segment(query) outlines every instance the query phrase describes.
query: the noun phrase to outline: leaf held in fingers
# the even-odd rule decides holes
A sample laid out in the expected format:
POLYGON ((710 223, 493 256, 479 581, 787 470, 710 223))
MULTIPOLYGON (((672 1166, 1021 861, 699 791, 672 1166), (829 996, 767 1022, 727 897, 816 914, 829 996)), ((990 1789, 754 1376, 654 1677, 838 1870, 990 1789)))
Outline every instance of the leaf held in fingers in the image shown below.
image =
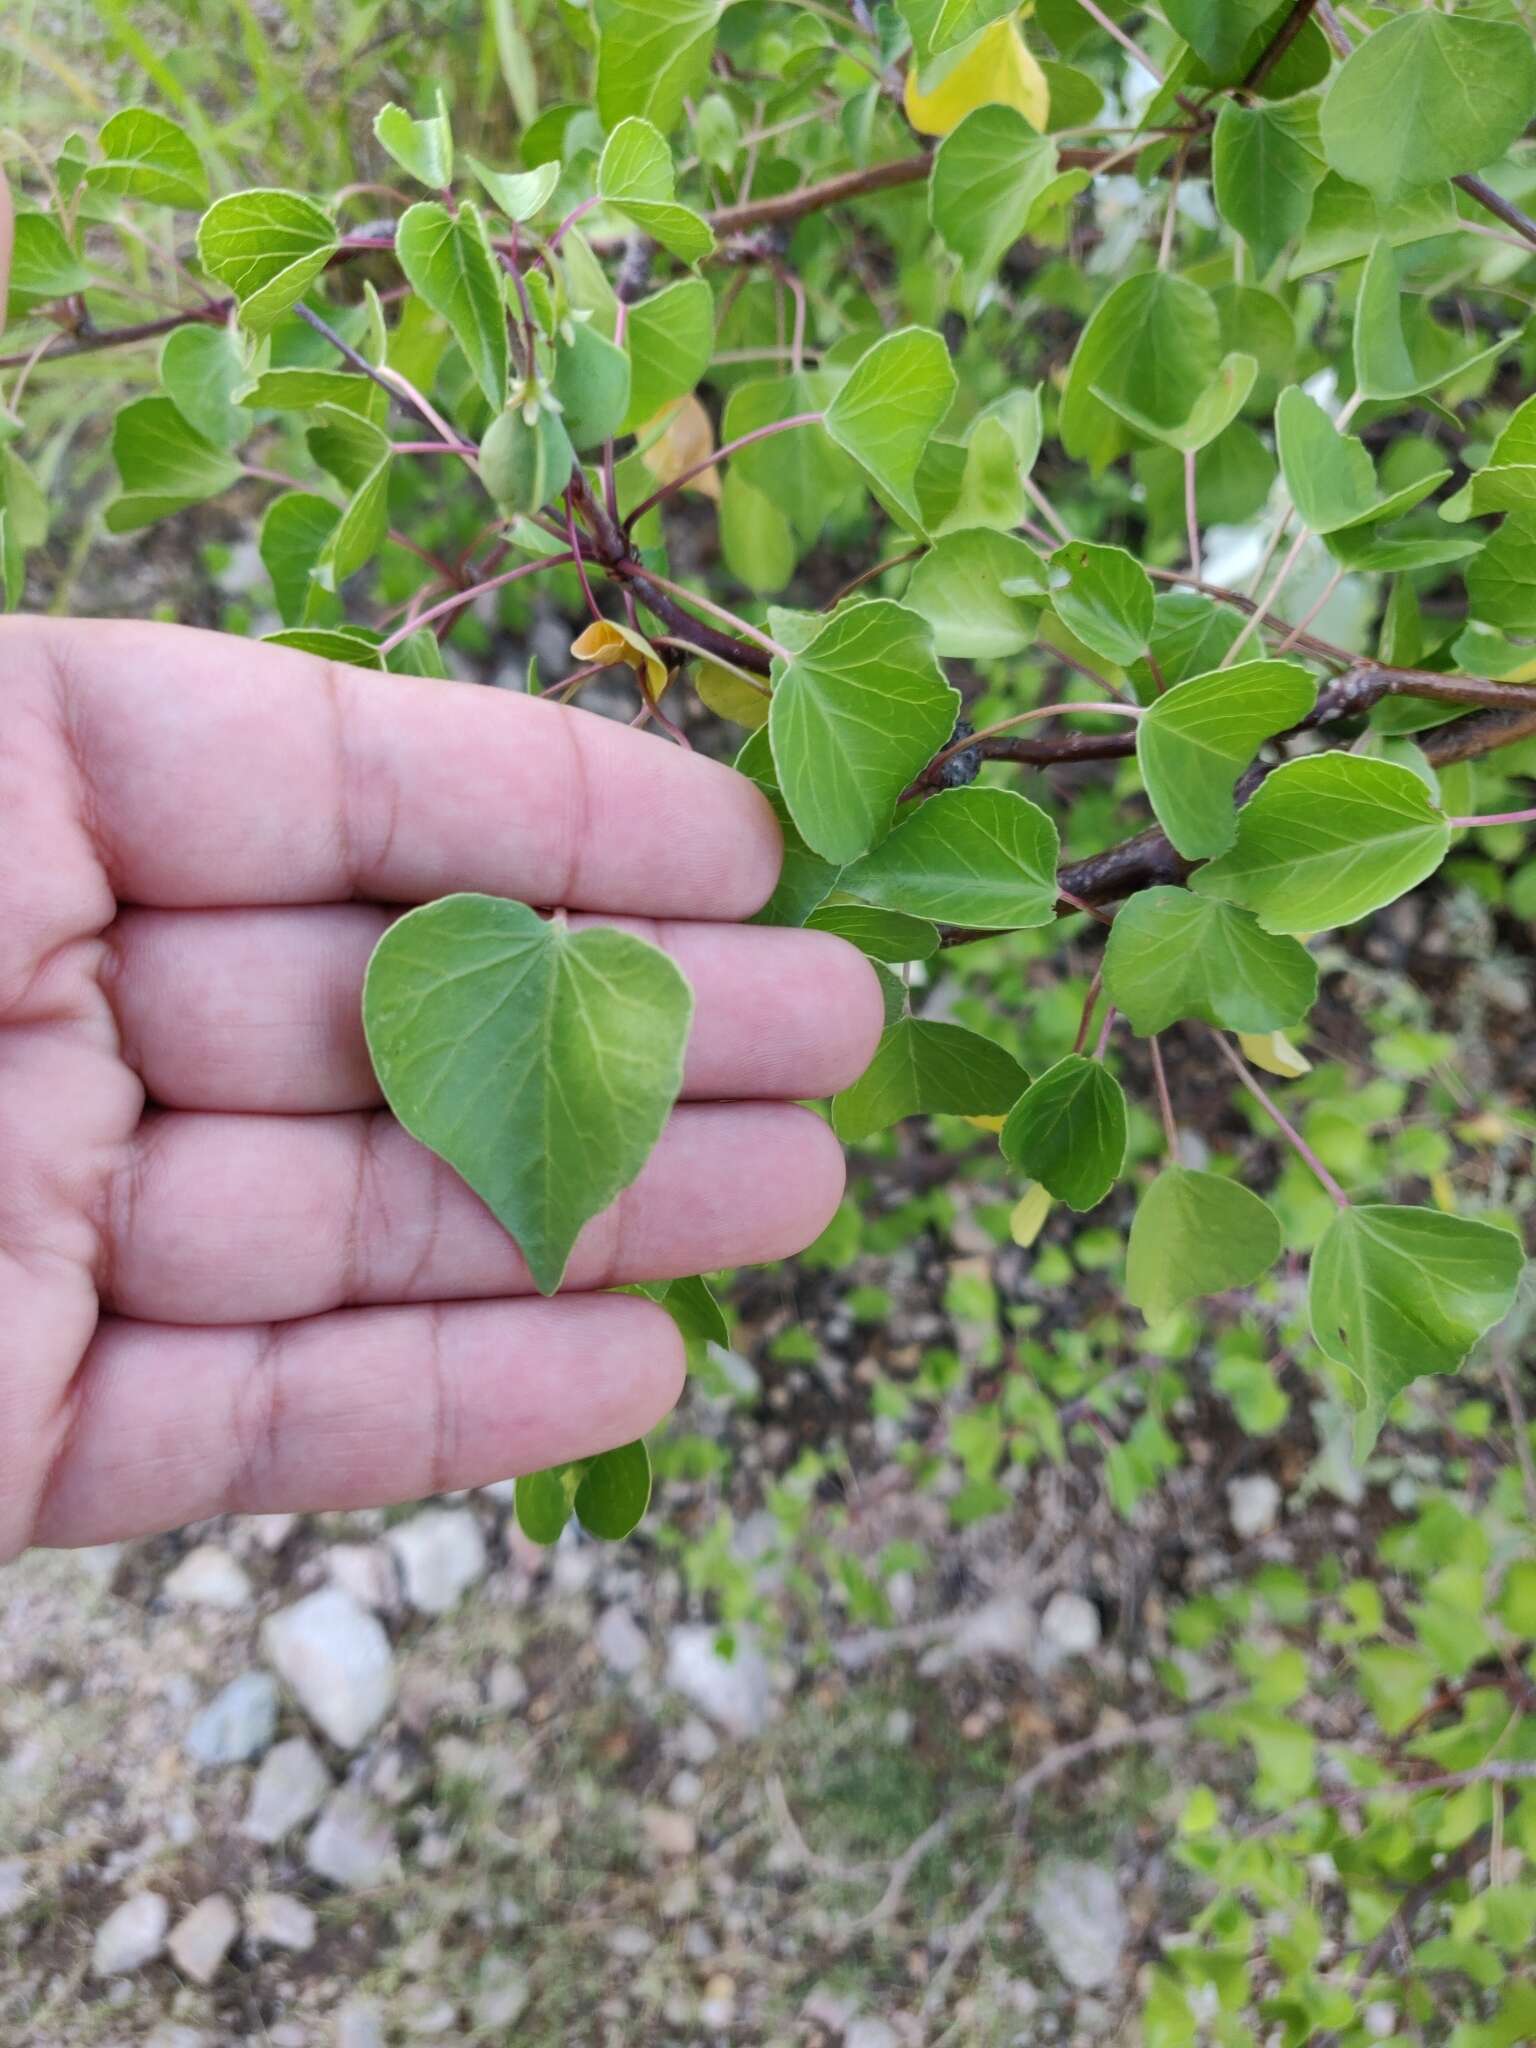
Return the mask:
POLYGON ((389 928, 370 961, 362 1003, 367 1042, 384 1097, 405 1129, 454 1168, 516 1239, 540 1292, 556 1290, 579 1230, 636 1178, 655 1144, 681 1087, 683 1053, 692 1013, 692 991, 675 965, 659 950, 628 933, 601 928, 572 933, 559 918, 546 922, 523 904, 467 893, 410 912, 389 928))
POLYGON ((1161 1321, 1188 1299, 1250 1285, 1271 1267, 1283 1248, 1279 1221, 1266 1203, 1240 1183, 1173 1165, 1157 1177, 1138 1203, 1128 1242, 1126 1278, 1127 1298, 1153 1323, 1161 1321))
POLYGON ((1119 910, 1106 942, 1103 964, 1107 995, 1139 1035, 1151 1035, 1182 1019, 1200 1019, 1216 1027, 1244 1033, 1271 1032, 1300 1023, 1316 999, 1318 976, 1315 963, 1295 938, 1266 933, 1248 911, 1171 886, 1139 891, 1119 910))
POLYGON ((559 1538, 570 1519, 583 1470, 581 1463, 568 1463, 518 1477, 514 1489, 514 1515, 520 1530, 530 1541, 546 1546, 554 1544, 559 1538))
POLYGON ((1001 1136, 1002 1151, 1009 1162, 1077 1211, 1091 1210, 1107 1196, 1123 1169, 1127 1138, 1127 1117, 1123 1090, 1100 1062, 1076 1054, 1067 1056, 1038 1078, 1013 1107, 1001 1136))
POLYGON ((1169 839, 1186 858, 1208 857, 1225 851, 1237 834, 1234 787, 1266 739, 1299 723, 1313 709, 1318 688, 1306 670, 1295 664, 1261 658, 1181 682, 1156 699, 1137 725, 1137 754, 1150 801, 1169 839))
POLYGON ((574 1495, 573 1505, 578 1520, 589 1534, 610 1541, 623 1540, 643 1518, 650 1501, 652 1477, 649 1455, 644 1441, 637 1441, 599 1454, 587 1461, 574 1495))

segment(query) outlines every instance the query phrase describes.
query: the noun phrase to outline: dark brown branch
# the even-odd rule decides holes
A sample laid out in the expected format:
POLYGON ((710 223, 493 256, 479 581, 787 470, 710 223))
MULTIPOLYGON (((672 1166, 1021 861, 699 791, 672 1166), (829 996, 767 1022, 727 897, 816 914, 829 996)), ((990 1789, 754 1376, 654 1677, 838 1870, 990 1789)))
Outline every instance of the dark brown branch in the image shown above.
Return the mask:
POLYGON ((73 335, 62 332, 47 344, 38 356, 37 350, 25 350, 0 356, 0 369, 20 367, 32 361, 35 355, 40 363, 89 354, 115 347, 158 338, 186 325, 198 323, 223 324, 236 306, 232 297, 205 302, 179 312, 148 321, 73 335))
POLYGON ((1536 247, 1536 221, 1504 197, 1482 178, 1472 174, 1460 174, 1453 179, 1454 184, 1534 247, 1536 247))
POLYGON ((1305 26, 1313 11, 1316 0, 1297 0, 1277 33, 1241 81, 1240 90, 1252 92, 1268 77, 1305 26))

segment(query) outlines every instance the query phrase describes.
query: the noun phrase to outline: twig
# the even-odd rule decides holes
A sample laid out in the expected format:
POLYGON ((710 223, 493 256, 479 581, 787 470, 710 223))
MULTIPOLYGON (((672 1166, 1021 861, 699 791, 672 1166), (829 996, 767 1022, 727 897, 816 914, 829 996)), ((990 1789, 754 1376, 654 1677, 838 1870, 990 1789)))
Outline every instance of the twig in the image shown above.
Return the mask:
POLYGON ((1313 1173, 1340 1210, 1347 1210, 1351 1205, 1348 1196, 1314 1151, 1275 1103, 1247 1066, 1232 1049, 1224 1034, 1213 1029, 1210 1034, 1220 1054, 1233 1069, 1241 1083, 1261 1105, 1293 1149, 1313 1173))
POLYGON ((1147 1040, 1149 1056, 1170 1165, 1177 1165, 1179 1161, 1179 1139, 1158 1036, 1154 1032, 1147 1040))
POLYGON ((1530 1421, 1510 1359, 1502 1347, 1496 1344, 1494 1352, 1495 1371, 1510 1416, 1528 1509, 1532 1517, 1536 1521, 1536 1455, 1532 1449, 1530 1421))
POLYGON ((780 433, 804 426, 820 424, 824 416, 820 410, 805 412, 765 424, 727 442, 661 485, 625 516, 622 522, 623 531, 628 532, 654 507, 683 489, 691 481, 742 448, 780 433))
POLYGON ((1267 78, 1301 32, 1313 11, 1315 0, 1297 0, 1278 31, 1241 81, 1239 90, 1252 93, 1267 78))

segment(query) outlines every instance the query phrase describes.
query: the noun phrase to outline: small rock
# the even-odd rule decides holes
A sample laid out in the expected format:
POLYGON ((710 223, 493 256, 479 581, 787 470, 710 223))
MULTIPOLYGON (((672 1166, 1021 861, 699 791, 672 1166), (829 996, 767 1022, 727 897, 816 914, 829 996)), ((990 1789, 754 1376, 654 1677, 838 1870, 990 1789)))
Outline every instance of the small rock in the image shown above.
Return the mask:
POLYGON ((643 1829, 650 1844, 662 1857, 690 1857, 697 1848, 697 1829, 688 1814, 660 1807, 648 1807, 641 1816, 643 1829))
POLYGON ((1073 1657, 1087 1655, 1099 1646, 1102 1632, 1099 1612, 1095 1605, 1081 1594, 1064 1590, 1053 1595, 1041 1616, 1035 1660, 1037 1668, 1051 1668, 1073 1657))
POLYGON ((610 1671, 621 1677, 630 1677, 644 1666, 649 1654, 648 1640, 628 1608, 615 1605, 604 1609, 596 1624, 593 1635, 599 1654, 610 1671))
POLYGON ((277 1722, 278 1692, 274 1680, 264 1672, 246 1672, 223 1688, 191 1723, 184 1739, 184 1749, 199 1765, 214 1767, 246 1761, 262 1753, 272 1741, 277 1722))
POLYGON ((530 1992, 525 1974, 509 1959, 498 1955, 487 1959, 480 1972, 480 1988, 472 2004, 472 2014, 477 2027, 488 2032, 512 2027, 529 2004, 530 1992))
POLYGON ((206 1896, 184 1916, 171 1933, 167 1945, 172 1959, 182 1974, 201 1986, 211 1985, 239 1931, 239 1919, 233 1904, 224 1893, 213 1893, 206 1896))
POLYGON ((315 1914, 305 1903, 289 1895, 272 1891, 257 1891, 245 1900, 245 1922, 247 1937, 253 1944, 279 1947, 295 1953, 303 1953, 313 1946, 317 1931, 315 1914))
POLYGON ((733 1977, 718 1971, 707 1980, 699 2009, 699 2020, 707 2026, 722 2027, 730 2025, 734 2017, 736 2002, 736 1986, 733 1977))
POLYGON ((0 1859, 0 1920, 17 1913, 30 1897, 28 1877, 28 1865, 23 1858, 0 1859))
POLYGON ((1282 1500, 1281 1488, 1271 1476, 1262 1473, 1235 1478, 1227 1483, 1230 1525, 1239 1539, 1251 1542, 1269 1533, 1276 1527, 1282 1500))
POLYGON ((450 1610, 466 1590, 483 1576, 487 1567, 487 1553, 479 1522, 468 1509, 428 1509, 389 1530, 387 1539, 399 1565, 407 1600, 417 1611, 438 1616, 450 1610))
POLYGON ((164 1580, 161 1591, 177 1604, 203 1605, 233 1611, 245 1607, 252 1600, 254 1588, 248 1575, 229 1553, 214 1545, 201 1545, 188 1552, 164 1580))
POLYGON ((283 1547, 297 1522, 297 1515, 287 1512, 254 1515, 248 1518, 248 1524, 260 1546, 270 1554, 275 1554, 283 1547))
POLYGON ((365 1607, 382 1612, 391 1611, 399 1605, 399 1580, 394 1561, 382 1545, 345 1543, 329 1546, 322 1556, 329 1579, 365 1607))
POLYGON ((1014 1978, 1006 1981, 1002 1988, 1002 2000, 1009 2010, 1020 2017, 1031 2017, 1037 2010, 1041 2002, 1041 1995, 1038 1989, 1030 1980, 1023 1978, 1014 1978))
POLYGON ((855 2002, 852 1996, 836 1991, 826 1985, 817 1985, 806 1997, 801 2007, 801 2014, 805 2019, 841 2036, 855 2011, 855 2002))
POLYGON ((385 2048, 385 2036, 381 2014, 374 2002, 366 2000, 351 2000, 338 2011, 334 2036, 335 2048, 385 2048))
POLYGON ((675 1807, 684 1808, 696 1806, 703 1795, 703 1782, 695 1771, 685 1768, 675 1773, 667 1788, 668 1801, 675 1807))
POLYGON ((318 1752, 306 1737, 297 1737, 277 1745, 267 1754, 255 1776, 241 1830, 256 1841, 271 1845, 318 1812, 332 1788, 330 1775, 318 1752))
POLYGON ((1058 1971, 1077 1990, 1091 1990, 1107 1984, 1115 1977, 1128 1933, 1127 1919, 1114 1873, 1102 1865, 1074 1859, 1055 1859, 1047 1864, 1035 1886, 1029 1911, 1058 1971))
POLYGON ((918 1669, 925 1675, 935 1675, 957 1664, 986 1661, 993 1657, 1026 1658, 1034 1645, 1036 1632, 1035 1621, 1029 1602, 1021 1594, 1005 1593, 996 1596, 961 1619, 955 1629, 922 1656, 918 1669))
POLYGON ((400 1872, 392 1826, 375 1805, 357 1788, 345 1785, 332 1795, 305 1844, 305 1859, 308 1869, 338 1886, 351 1889, 366 1888, 400 1872))
POLYGON ((748 1630, 737 1630, 734 1654, 727 1659, 717 1648, 717 1631, 705 1625, 688 1624, 673 1628, 669 1639, 666 1670, 668 1684, 732 1736, 745 1737, 759 1734, 767 1726, 773 1707, 770 1672, 765 1658, 748 1630))
POLYGON ((683 1722, 677 1733, 676 1742, 677 1753, 687 1765, 704 1766, 718 1755, 719 1747, 718 1740, 706 1722, 696 1715, 690 1715, 683 1722))
POLYGON ((333 1586, 312 1594, 270 1617, 262 1628, 265 1655, 313 1721, 338 1746, 349 1749, 360 1745, 387 1714, 396 1689, 393 1659, 387 1636, 376 1617, 344 1590, 333 1586))
POLYGON ((209 2048, 209 2036, 200 2029, 171 2022, 167 2022, 157 2027, 143 2039, 142 2048, 209 2048))
POLYGON ((852 2020, 844 2033, 844 2048, 901 2048, 900 2039, 893 2027, 883 2019, 872 2016, 862 2016, 852 2020))
POLYGON ((637 1925, 622 1925, 613 1929, 608 1938, 608 1946, 611 1953, 624 1960, 638 1960, 649 1954, 655 1945, 653 1938, 645 1928, 637 1925))
POLYGON ((163 1952, 170 1915, 166 1900, 158 1894, 145 1891, 126 1900, 111 1913, 98 1929, 93 1943, 92 1974, 101 1977, 130 1973, 156 1959, 163 1952))
POLYGON ((527 1682, 518 1666, 510 1660, 501 1660, 493 1666, 488 1675, 486 1685, 487 1704, 498 1712, 513 1712, 527 1703, 529 1692, 527 1682))

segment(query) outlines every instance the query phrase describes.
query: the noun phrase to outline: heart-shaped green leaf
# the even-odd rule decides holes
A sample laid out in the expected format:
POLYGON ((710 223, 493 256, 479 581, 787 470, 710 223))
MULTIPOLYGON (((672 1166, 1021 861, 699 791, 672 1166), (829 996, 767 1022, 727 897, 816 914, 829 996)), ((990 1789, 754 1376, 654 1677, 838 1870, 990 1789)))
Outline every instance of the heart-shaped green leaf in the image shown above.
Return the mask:
POLYGON ((207 201, 207 175, 197 148, 181 128, 163 114, 141 107, 116 112, 102 127, 98 140, 103 159, 86 170, 86 184, 92 191, 124 195, 178 207, 203 207, 207 201))
POLYGON ((1036 203, 1056 175, 1057 148, 1012 107, 993 102, 973 109, 938 145, 929 180, 929 215, 938 234, 967 267, 982 274, 994 271, 1005 253, 1024 233, 1036 203))
POLYGON ((229 288, 239 303, 241 323, 253 334, 264 334, 294 305, 326 265, 338 244, 336 228, 329 214, 312 199, 284 190, 258 189, 231 194, 214 202, 201 220, 197 235, 198 254, 205 270, 229 288))
POLYGON ((1172 886, 1140 890, 1118 912, 1106 943, 1103 964, 1106 992, 1137 1033, 1149 1036, 1180 1020, 1194 1018, 1236 1032, 1259 1033, 1294 1026, 1305 1017, 1317 995, 1317 968, 1305 949, 1293 938, 1266 933, 1249 912, 1172 886))
POLYGON ((956 388, 955 373, 942 337, 929 329, 910 327, 884 337, 864 353, 825 411, 825 430, 868 474, 873 484, 920 530, 921 516, 916 490, 917 470, 927 443, 949 410, 956 388))
POLYGON ((1126 1278, 1127 1297, 1152 1322, 1161 1321, 1188 1299, 1250 1284, 1273 1265, 1284 1244, 1279 1222, 1267 1204, 1240 1183, 1173 1165, 1160 1174, 1138 1203, 1128 1242, 1126 1278))
POLYGON ((1456 1371, 1474 1344, 1510 1311, 1525 1262, 1520 1240, 1506 1229, 1424 1208, 1361 1204, 1338 1213, 1312 1256, 1309 1290, 1312 1329, 1319 1347, 1360 1381, 1365 1405, 1357 1423, 1357 1458, 1369 1452, 1393 1399, 1418 1376, 1456 1371))
POLYGON ((984 527, 946 533, 915 567, 903 601, 926 619, 933 629, 935 650, 941 657, 972 659, 1016 654, 1031 644, 1048 597, 1044 564, 1027 543, 1012 534, 984 527))
POLYGON ((1086 648, 1122 668, 1145 651, 1155 620, 1153 587, 1144 570, 1125 549, 1075 540, 1060 548, 1050 559, 1052 601, 1059 618, 1086 648))
POLYGON ((935 794, 910 813, 874 851, 845 870, 839 885, 849 893, 890 909, 953 924, 1021 930, 1049 923, 1055 916, 1059 835, 1046 813, 1018 793, 994 788, 968 788, 935 794))
POLYGON ((598 194, 625 214, 636 226, 684 262, 695 262, 712 252, 716 242, 712 231, 700 215, 675 201, 675 171, 665 137, 648 121, 634 116, 619 123, 607 140, 597 169, 598 194))
POLYGON ((455 1168, 517 1240, 540 1292, 554 1292, 580 1229, 635 1179, 658 1137, 679 1091, 693 996, 680 971, 661 951, 630 934, 600 927, 573 933, 560 918, 546 921, 524 904, 464 893, 410 912, 387 930, 368 966, 362 1012, 370 1051, 383 1094, 404 1128, 455 1168))
POLYGON ((1033 1083, 1013 1108, 1001 1135, 1002 1150, 1010 1163, 1078 1211, 1092 1209, 1107 1196, 1123 1168, 1127 1140, 1127 1118, 1124 1094, 1119 1084, 1098 1061, 1076 1054, 1065 1057, 1033 1083))
POLYGON ((479 211, 467 200, 452 214, 434 200, 409 207, 396 228, 396 254, 405 275, 421 299, 447 322, 494 413, 505 403, 509 356, 506 309, 501 277, 479 211))
POLYGON ((923 1112, 968 1115, 1003 1115, 1027 1086, 1027 1076, 1010 1055, 989 1039, 953 1024, 908 1017, 889 1025, 864 1076, 832 1100, 833 1126, 845 1143, 856 1143, 909 1116, 923 1112))
POLYGON ((650 1500, 652 1477, 648 1449, 642 1440, 601 1453, 588 1461, 573 1499, 578 1520, 589 1534, 614 1542, 625 1537, 642 1521, 650 1500))
POLYGON ((440 88, 436 115, 414 120, 404 108, 392 103, 382 108, 373 121, 375 137, 392 158, 417 181, 439 192, 452 184, 454 148, 450 122, 440 88))
POLYGON ((1189 859, 1216 855, 1230 846, 1237 832, 1234 786, 1266 739, 1299 723, 1316 702, 1316 681, 1299 665, 1264 658, 1185 680, 1158 698, 1137 724, 1137 755, 1152 806, 1174 847, 1189 859))

